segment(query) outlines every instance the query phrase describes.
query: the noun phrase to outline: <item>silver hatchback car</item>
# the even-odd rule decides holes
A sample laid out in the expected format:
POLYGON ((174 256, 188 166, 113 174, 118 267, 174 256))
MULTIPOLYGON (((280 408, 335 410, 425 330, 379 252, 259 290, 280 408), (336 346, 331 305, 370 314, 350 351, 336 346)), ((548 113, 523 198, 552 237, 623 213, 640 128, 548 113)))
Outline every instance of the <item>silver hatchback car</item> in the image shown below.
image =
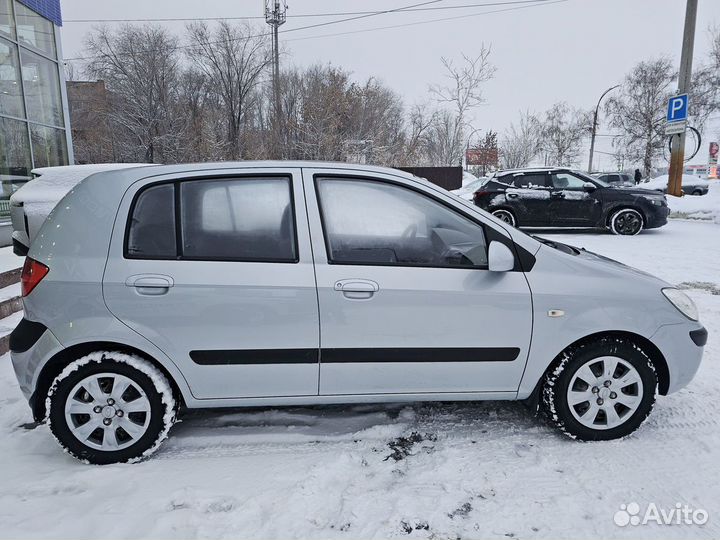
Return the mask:
POLYGON ((132 462, 152 453, 167 436, 179 408, 203 408, 432 400, 525 400, 544 409, 553 423, 568 435, 583 440, 612 440, 634 431, 650 413, 657 393, 665 395, 684 387, 696 374, 707 337, 693 303, 684 293, 654 277, 592 253, 526 235, 431 183, 394 169, 314 162, 248 162, 131 168, 94 174, 79 184, 54 208, 30 248, 22 276, 25 317, 11 337, 12 362, 20 385, 38 421, 46 419, 59 443, 72 455, 92 463, 132 462))

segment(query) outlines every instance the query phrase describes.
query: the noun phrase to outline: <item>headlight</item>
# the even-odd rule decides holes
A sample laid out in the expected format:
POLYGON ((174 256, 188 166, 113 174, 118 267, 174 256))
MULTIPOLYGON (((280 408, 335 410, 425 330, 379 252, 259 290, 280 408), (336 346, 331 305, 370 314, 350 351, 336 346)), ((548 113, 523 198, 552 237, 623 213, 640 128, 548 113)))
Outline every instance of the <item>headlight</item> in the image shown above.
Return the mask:
POLYGON ((656 195, 643 195, 642 197, 647 200, 652 204, 658 206, 662 206, 666 204, 666 197, 663 195, 660 194, 656 195))
POLYGON ((681 291, 675 288, 665 288, 661 291, 667 299, 684 315, 690 319, 695 321, 699 320, 699 316, 697 308, 691 298, 681 291))

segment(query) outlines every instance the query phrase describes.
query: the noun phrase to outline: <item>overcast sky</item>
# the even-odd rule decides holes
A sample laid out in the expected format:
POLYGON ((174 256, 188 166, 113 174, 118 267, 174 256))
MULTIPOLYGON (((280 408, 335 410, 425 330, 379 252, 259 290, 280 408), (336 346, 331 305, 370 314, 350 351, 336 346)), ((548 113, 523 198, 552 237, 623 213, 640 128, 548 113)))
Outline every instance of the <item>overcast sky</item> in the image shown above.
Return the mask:
MULTIPOLYGON (((498 68, 494 78, 485 85, 486 104, 475 111, 473 127, 501 131, 517 119, 519 110, 543 111, 559 100, 578 107, 593 108, 601 92, 620 81, 637 61, 667 54, 678 65, 685 8, 685 0, 568 0, 517 9, 519 5, 384 14, 313 29, 289 32, 280 38, 287 53, 282 61, 295 64, 330 63, 349 69, 359 81, 374 75, 401 94, 407 106, 428 99, 427 85, 443 82, 442 56, 459 61, 462 53, 474 56, 483 42, 492 46, 491 62, 498 68), (388 29, 377 28, 448 18, 457 18, 388 29), (376 28, 372 31, 333 36, 329 35, 376 28)), ((73 19, 102 19, 263 16, 264 0, 63 0, 63 45, 65 58, 81 56, 84 35, 97 23, 72 23, 73 19)), ((280 30, 287 31, 305 25, 345 18, 337 15, 324 18, 292 17, 300 14, 384 10, 418 4, 424 0, 289 0, 288 21, 280 30)), ((720 24, 720 0, 700 0, 695 48, 695 65, 705 60, 709 46, 707 27, 720 24)), ((696 163, 707 160, 707 141, 720 135, 720 119, 712 121, 696 163)), ((493 0, 440 0, 424 7, 439 7, 483 3, 493 0)), ((611 156, 596 155, 596 168, 612 169, 611 156)), ((597 149, 610 151, 610 137, 599 137, 597 149)), ((179 34, 183 32, 184 22, 161 23, 179 34)), ((602 125, 598 133, 609 134, 611 129, 602 125)), ((267 28, 261 19, 254 22, 263 30, 267 28)))

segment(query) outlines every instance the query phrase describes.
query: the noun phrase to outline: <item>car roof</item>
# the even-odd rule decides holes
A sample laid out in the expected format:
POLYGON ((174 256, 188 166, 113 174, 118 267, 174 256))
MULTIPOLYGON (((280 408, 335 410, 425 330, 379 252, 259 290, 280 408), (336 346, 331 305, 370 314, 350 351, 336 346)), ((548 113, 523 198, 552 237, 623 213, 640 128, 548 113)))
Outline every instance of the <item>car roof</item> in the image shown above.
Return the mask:
POLYGON ((499 176, 504 176, 508 174, 517 174, 531 172, 542 172, 565 171, 569 171, 573 169, 569 167, 551 166, 546 166, 544 167, 531 167, 508 169, 499 170, 494 173, 496 177, 499 176))

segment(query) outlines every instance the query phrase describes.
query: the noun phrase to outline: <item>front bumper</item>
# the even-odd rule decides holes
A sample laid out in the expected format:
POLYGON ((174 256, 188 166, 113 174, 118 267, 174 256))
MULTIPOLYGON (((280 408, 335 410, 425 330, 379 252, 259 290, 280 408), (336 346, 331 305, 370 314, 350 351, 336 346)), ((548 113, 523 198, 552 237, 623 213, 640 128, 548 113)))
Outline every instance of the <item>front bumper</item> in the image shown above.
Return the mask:
POLYGON ((664 206, 653 206, 651 211, 646 212, 646 216, 647 222, 645 225, 645 229, 657 228, 666 225, 668 220, 668 216, 670 212, 670 208, 666 205, 664 206))
POLYGON ((705 343, 707 339, 707 330, 698 323, 680 323, 661 326, 658 330, 650 339, 659 349, 666 360, 669 376, 668 394, 678 391, 689 384, 696 374, 701 362, 705 343))

